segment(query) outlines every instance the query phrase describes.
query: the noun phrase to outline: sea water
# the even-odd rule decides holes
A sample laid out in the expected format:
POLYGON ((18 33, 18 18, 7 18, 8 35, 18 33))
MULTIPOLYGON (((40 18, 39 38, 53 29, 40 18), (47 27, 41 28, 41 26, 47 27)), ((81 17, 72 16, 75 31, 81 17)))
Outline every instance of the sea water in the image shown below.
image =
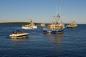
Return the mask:
POLYGON ((35 30, 25 30, 21 29, 22 25, 23 24, 13 24, 9 23, 11 24, 0 24, 0 57, 86 57, 86 25, 84 24, 79 25, 77 28, 73 29, 68 29, 66 28, 63 33, 51 34, 47 33, 49 34, 43 34, 42 30, 39 26, 39 28, 35 30), (13 39, 8 36, 14 31, 16 31, 17 30, 23 30, 24 32, 31 33, 28 36, 28 38, 20 39, 13 39))

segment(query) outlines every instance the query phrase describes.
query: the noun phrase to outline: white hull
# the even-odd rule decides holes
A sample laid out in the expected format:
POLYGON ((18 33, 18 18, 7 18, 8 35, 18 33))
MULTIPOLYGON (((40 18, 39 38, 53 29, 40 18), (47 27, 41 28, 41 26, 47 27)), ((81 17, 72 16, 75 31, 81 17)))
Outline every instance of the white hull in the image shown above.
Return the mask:
POLYGON ((66 26, 69 28, 74 28, 78 26, 79 25, 72 25, 74 26, 68 25, 66 26))
POLYGON ((41 24, 41 27, 45 27, 45 24, 41 24))
POLYGON ((69 23, 66 27, 70 28, 74 28, 78 26, 78 24, 74 21, 73 21, 69 23))
POLYGON ((29 27, 22 26, 22 29, 37 29, 37 26, 29 27))
POLYGON ((37 29, 37 26, 33 26, 33 29, 37 29))
POLYGON ((29 33, 21 33, 17 34, 11 34, 9 35, 12 39, 13 38, 19 37, 28 36, 29 33))

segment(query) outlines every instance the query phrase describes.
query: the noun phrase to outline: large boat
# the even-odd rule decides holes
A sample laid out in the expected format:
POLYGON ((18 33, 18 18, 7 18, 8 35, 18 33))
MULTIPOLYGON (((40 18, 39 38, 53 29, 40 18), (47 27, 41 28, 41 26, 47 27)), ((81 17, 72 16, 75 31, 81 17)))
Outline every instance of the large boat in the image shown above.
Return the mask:
POLYGON ((23 38, 27 37, 29 33, 22 32, 18 31, 19 32, 14 32, 9 35, 11 38, 23 38))
POLYGON ((47 32, 55 34, 59 32, 63 33, 61 32, 63 32, 65 27, 61 19, 60 18, 59 12, 61 12, 62 8, 60 6, 62 5, 60 3, 64 2, 62 1, 58 1, 60 2, 56 4, 59 4, 58 9, 58 15, 56 16, 54 16, 53 20, 55 21, 53 22, 47 26, 47 29, 44 28, 43 31, 44 33, 47 32))
MULTIPOLYGON (((43 32, 46 33, 44 32, 54 33, 54 34, 59 32, 63 32, 63 31, 65 27, 63 23, 61 22, 57 22, 57 21, 53 23, 48 25, 46 29, 44 27, 43 32)), ((58 16, 55 17, 60 18, 59 14, 58 16)))
POLYGON ((31 19, 30 23, 23 26, 22 25, 22 29, 37 29, 37 27, 31 19))
POLYGON ((71 22, 65 27, 70 28, 76 28, 78 26, 76 22, 74 21, 71 22))

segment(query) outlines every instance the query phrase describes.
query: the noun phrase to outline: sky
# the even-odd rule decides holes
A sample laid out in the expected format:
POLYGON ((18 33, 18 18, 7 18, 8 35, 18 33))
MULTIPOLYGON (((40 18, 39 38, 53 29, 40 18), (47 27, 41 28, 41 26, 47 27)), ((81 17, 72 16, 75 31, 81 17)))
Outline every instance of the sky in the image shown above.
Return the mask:
POLYGON ((61 19, 63 23, 69 23, 69 22, 74 20, 78 23, 86 23, 86 0, 0 0, 0 22, 27 22, 31 19, 35 22, 40 22, 38 23, 43 22, 44 24, 44 22, 48 23, 46 22, 52 22, 53 18, 53 16, 57 16, 59 12, 60 18, 61 16, 60 20, 61 19))

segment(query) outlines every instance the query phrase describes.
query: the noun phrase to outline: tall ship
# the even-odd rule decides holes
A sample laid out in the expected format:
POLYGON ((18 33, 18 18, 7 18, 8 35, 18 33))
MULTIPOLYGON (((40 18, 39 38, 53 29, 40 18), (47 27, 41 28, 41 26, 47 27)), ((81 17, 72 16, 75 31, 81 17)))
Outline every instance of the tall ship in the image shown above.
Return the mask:
POLYGON ((57 4, 58 4, 58 8, 57 6, 58 10, 58 15, 56 16, 54 16, 53 20, 52 18, 53 22, 50 24, 48 24, 47 28, 44 28, 43 31, 44 32, 54 33, 53 34, 60 32, 63 32, 65 28, 65 26, 60 18, 60 16, 59 12, 62 11, 61 3, 64 2, 59 0, 57 4))
POLYGON ((70 28, 75 28, 79 25, 74 21, 71 22, 65 27, 70 28))
POLYGON ((31 20, 29 23, 23 26, 22 25, 22 29, 37 29, 37 27, 33 21, 31 20))
POLYGON ((65 27, 63 23, 62 22, 58 22, 57 19, 59 20, 60 18, 59 14, 58 16, 57 16, 54 18, 55 20, 56 21, 48 25, 46 29, 44 27, 43 32, 46 33, 44 32, 54 33, 63 32, 65 27))

